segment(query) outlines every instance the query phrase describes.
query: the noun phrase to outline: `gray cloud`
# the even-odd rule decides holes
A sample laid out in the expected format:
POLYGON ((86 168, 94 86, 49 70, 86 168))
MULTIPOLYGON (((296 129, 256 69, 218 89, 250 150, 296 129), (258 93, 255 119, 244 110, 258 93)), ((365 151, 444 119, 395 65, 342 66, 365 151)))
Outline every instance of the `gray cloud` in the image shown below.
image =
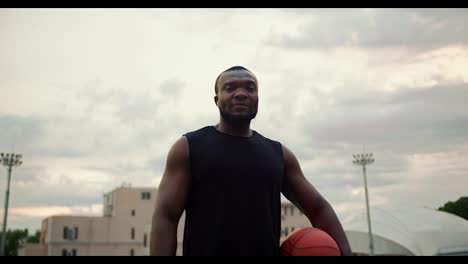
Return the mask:
MULTIPOLYGON (((310 147, 309 151, 316 153, 316 157, 321 156, 320 159, 304 159, 298 158, 302 165, 304 174, 308 179, 312 183, 318 187, 327 189, 332 188, 354 188, 362 186, 362 168, 353 164, 353 154, 360 153, 359 149, 348 147, 332 150, 326 147, 322 148, 310 147)), ((401 155, 383 150, 379 150, 374 152, 376 162, 368 167, 368 172, 373 176, 368 181, 369 186, 376 187, 395 184, 401 181, 406 176, 400 172, 408 170, 408 163, 401 155)))
MULTIPOLYGON (((94 204, 100 204, 102 201, 102 194, 106 193, 125 182, 130 182, 135 186, 149 186, 153 180, 160 176, 148 172, 150 169, 147 161, 143 166, 139 165, 137 160, 131 159, 128 161, 109 161, 111 166, 101 165, 103 166, 82 165, 77 161, 78 167, 69 166, 61 170, 49 171, 47 169, 48 164, 36 165, 29 165, 26 163, 21 167, 14 170, 12 175, 10 205, 12 208, 17 207, 52 206, 78 206, 94 204), (83 176, 68 171, 79 169, 83 176), (91 173, 91 175, 85 175, 91 173)), ((98 159, 95 164, 99 164, 98 159)))
POLYGON ((41 181, 45 172, 45 166, 39 165, 27 165, 26 163, 20 167, 19 168, 14 170, 12 176, 12 182, 16 184, 22 185, 26 185, 37 182, 41 181))
POLYGON ((121 92, 113 98, 115 99, 110 102, 116 107, 115 114, 123 123, 133 124, 154 119, 158 114, 159 107, 162 102, 163 101, 148 94, 139 96, 131 95, 126 92, 121 92))
POLYGON ((71 118, 66 118, 50 116, 46 117, 26 117, 15 115, 0 114, 0 151, 9 153, 13 151, 23 154, 23 159, 38 157, 81 157, 87 154, 85 145, 76 144, 76 139, 82 138, 83 132, 87 127, 78 121, 71 118))
POLYGON ((5 114, 0 113, 0 151, 3 152, 19 151, 19 152, 31 150, 33 145, 37 143, 41 138, 44 134, 44 129, 42 121, 40 118, 29 116, 30 117, 25 117, 17 115, 5 114))
POLYGON ((306 133, 311 134, 311 143, 325 146, 347 144, 358 146, 364 144, 371 149, 383 149, 402 153, 423 152, 428 152, 440 149, 455 144, 466 143, 468 139, 466 132, 468 128, 468 112, 466 106, 466 102, 468 98, 468 90, 465 84, 450 86, 438 86, 428 89, 414 89, 408 92, 403 92, 397 95, 392 95, 383 93, 377 96, 367 96, 363 98, 346 100, 329 112, 323 112, 324 118, 315 122, 305 123, 304 128, 306 133))
POLYGON ((110 176, 111 185, 112 184, 116 186, 124 182, 129 181, 134 185, 139 186, 146 186, 150 185, 160 177, 161 177, 164 169, 165 161, 165 155, 149 156, 140 156, 124 160, 112 161, 109 166, 99 165, 81 166, 80 168, 92 171, 102 172, 103 173, 110 176))
POLYGON ((179 97, 180 93, 182 89, 185 85, 185 83, 180 80, 176 79, 168 79, 170 80, 165 80, 160 86, 159 90, 161 91, 164 96, 167 96, 171 98, 175 98, 179 97))
MULTIPOLYGON (((346 202, 351 188, 361 188, 363 184, 362 169, 352 163, 352 154, 362 153, 364 144, 366 152, 374 152, 375 163, 368 167, 368 184, 371 189, 386 189, 411 180, 409 156, 416 153, 428 154, 441 151, 450 151, 459 145, 468 143, 468 109, 466 105, 468 98, 468 87, 464 84, 447 85, 443 84, 430 88, 413 88, 394 93, 378 92, 378 91, 363 93, 359 95, 347 94, 336 96, 335 104, 323 107, 318 114, 306 120, 300 119, 290 119, 288 130, 299 136, 300 140, 289 137, 282 138, 284 143, 291 146, 301 164, 305 175, 319 190, 323 190, 334 203, 346 202)), ((465 171, 456 160, 450 167, 444 163, 444 177, 456 178, 465 171)), ((440 181, 436 167, 427 168, 431 175, 427 175, 421 183, 427 185, 440 181)), ((383 192, 388 197, 392 197, 392 192, 383 192)), ((425 195, 421 194, 418 199, 423 200, 425 195)), ((270 130, 270 134, 276 134, 270 130)))
MULTIPOLYGON (((317 180, 309 179, 310 182, 320 189, 336 188, 337 190, 341 189, 345 187, 354 188, 363 186, 363 182, 362 169, 356 167, 355 169, 351 164, 344 168, 331 170, 327 173, 322 170, 317 170, 317 172, 308 173, 316 175, 317 180), (352 176, 345 177, 345 174, 352 175, 352 176)), ((376 172, 375 173, 374 166, 369 169, 371 173, 367 172, 372 176, 368 180, 368 185, 371 187, 377 187, 395 184, 401 181, 401 177, 394 177, 394 173, 390 174, 384 174, 376 172)), ((314 176, 308 176, 308 178, 314 178, 314 176)))
POLYGON ((102 186, 83 180, 79 180, 66 174, 59 174, 60 179, 57 182, 56 177, 42 170, 41 174, 35 173, 29 174, 17 169, 12 177, 10 204, 11 208, 18 207, 41 206, 72 206, 85 204, 102 203, 102 193, 109 191, 102 186), (35 179, 25 181, 22 175, 26 175, 35 179))
POLYGON ((176 111, 181 90, 184 86, 183 82, 173 79, 162 82, 160 88, 151 90, 145 89, 133 92, 124 89, 110 88, 108 84, 98 78, 90 81, 80 90, 75 95, 78 108, 74 111, 72 115, 60 113, 50 114, 41 118, 25 117, 9 115, 0 115, 0 135, 2 139, 0 143, 1 150, 7 152, 14 148, 26 155, 37 157, 48 157, 77 158, 115 155, 119 153, 148 155, 157 145, 158 147, 175 134, 182 134, 184 125, 173 121, 182 119, 183 113, 176 111))
POLYGON ((99 126, 97 129, 88 126, 93 123, 89 121, 84 122, 71 117, 69 118, 52 116, 48 116, 42 120, 41 126, 42 126, 45 133, 41 140, 32 145, 27 152, 31 157, 48 157, 77 158, 84 157, 92 153, 96 153, 97 140, 92 136, 100 132, 99 126))
POLYGON ((468 9, 354 9, 348 10, 341 9, 289 11, 299 17, 310 17, 309 22, 297 25, 298 34, 274 32, 265 43, 275 46, 294 49, 315 48, 331 48, 341 46, 356 46, 368 48, 404 47, 419 49, 435 48, 451 44, 468 44, 468 30, 464 25, 468 24, 468 9))
POLYGON ((175 104, 181 95, 181 91, 185 87, 185 83, 178 79, 166 79, 155 89, 148 87, 141 87, 135 90, 129 90, 125 88, 115 87, 109 87, 109 84, 105 83, 98 78, 87 83, 83 90, 76 95, 87 103, 86 109, 82 116, 81 120, 86 120, 93 115, 103 114, 103 110, 106 115, 111 115, 119 119, 123 124, 134 125, 138 123, 152 121, 158 122, 165 118, 164 111, 168 104, 175 104))
POLYGON ((21 169, 16 171, 12 180, 14 191, 11 201, 11 207, 55 205, 70 206, 102 202, 100 194, 108 191, 124 182, 131 182, 135 186, 147 186, 155 183, 162 174, 166 152, 171 141, 182 135, 185 125, 195 123, 192 121, 178 125, 173 121, 182 114, 165 112, 176 103, 184 84, 174 79, 163 82, 159 89, 148 92, 129 92, 125 90, 109 89, 104 81, 97 79, 90 82, 75 95, 83 106, 83 113, 76 112, 71 117, 59 114, 46 116, 41 119, 9 115, 0 115, 0 134, 4 140, 0 141, 1 150, 12 148, 9 143, 18 143, 13 147, 23 154, 24 164, 21 169), (53 171, 47 171, 49 160, 56 158, 69 161, 53 171), (103 175, 104 179, 90 178, 86 175, 103 175), (28 165, 37 163, 43 161, 43 165, 28 165))

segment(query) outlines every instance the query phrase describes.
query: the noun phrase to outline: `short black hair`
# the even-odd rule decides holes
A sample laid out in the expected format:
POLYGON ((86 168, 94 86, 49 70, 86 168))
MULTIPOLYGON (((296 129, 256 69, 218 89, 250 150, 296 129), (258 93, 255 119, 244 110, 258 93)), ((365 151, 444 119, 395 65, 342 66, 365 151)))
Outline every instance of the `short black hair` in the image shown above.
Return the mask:
POLYGON ((219 79, 223 73, 231 71, 237 71, 242 70, 247 71, 251 73, 252 73, 251 71, 246 68, 242 66, 233 66, 219 74, 217 78, 216 77, 215 86, 215 94, 217 94, 218 90, 217 81, 218 83, 219 79))

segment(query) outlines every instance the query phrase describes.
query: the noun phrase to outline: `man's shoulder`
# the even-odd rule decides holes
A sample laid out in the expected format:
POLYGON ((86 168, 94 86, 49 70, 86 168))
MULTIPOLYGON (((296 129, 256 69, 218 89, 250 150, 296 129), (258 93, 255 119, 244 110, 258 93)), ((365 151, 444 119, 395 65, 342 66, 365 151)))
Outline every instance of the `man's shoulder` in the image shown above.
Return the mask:
POLYGON ((182 135, 184 136, 188 139, 195 138, 193 137, 198 137, 206 135, 212 130, 213 126, 207 126, 194 130, 189 131, 182 135))
POLYGON ((257 131, 255 131, 255 132, 259 138, 263 141, 276 145, 280 146, 282 145, 280 141, 276 139, 274 139, 270 137, 268 137, 262 134, 257 131))

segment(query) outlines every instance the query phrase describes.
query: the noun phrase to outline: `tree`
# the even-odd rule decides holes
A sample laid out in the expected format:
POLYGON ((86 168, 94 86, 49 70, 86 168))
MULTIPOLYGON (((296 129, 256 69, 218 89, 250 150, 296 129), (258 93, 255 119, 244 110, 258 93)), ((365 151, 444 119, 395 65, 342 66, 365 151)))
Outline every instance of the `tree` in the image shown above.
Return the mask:
POLYGON ((5 255, 8 256, 17 256, 18 254, 18 250, 21 244, 21 243, 25 242, 34 243, 39 243, 40 233, 40 231, 36 231, 36 232, 33 236, 29 236, 28 233, 28 229, 17 229, 15 230, 9 230, 7 231, 6 242, 6 246, 5 255))
POLYGON ((20 241, 26 239, 28 235, 28 231, 29 230, 26 229, 22 230, 9 230, 7 231, 6 242, 6 246, 5 255, 8 256, 17 256, 20 243, 20 241))
POLYGON ((443 211, 454 214, 468 220, 468 197, 462 197, 457 200, 458 201, 453 202, 451 201, 447 202, 444 206, 438 208, 439 211, 443 211))
POLYGON ((40 232, 38 229, 35 234, 33 236, 29 236, 27 240, 28 243, 39 243, 40 237, 40 232))

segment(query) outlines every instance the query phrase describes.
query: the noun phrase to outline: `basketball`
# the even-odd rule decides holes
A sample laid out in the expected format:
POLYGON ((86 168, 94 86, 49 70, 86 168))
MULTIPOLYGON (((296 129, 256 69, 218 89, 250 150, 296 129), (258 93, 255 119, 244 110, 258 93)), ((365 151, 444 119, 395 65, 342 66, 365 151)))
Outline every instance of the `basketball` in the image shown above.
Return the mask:
POLYGON ((338 246, 335 240, 329 235, 325 232, 317 228, 309 227, 305 227, 297 230, 292 233, 285 239, 281 245, 280 250, 280 256, 340 256, 340 251, 338 246))

